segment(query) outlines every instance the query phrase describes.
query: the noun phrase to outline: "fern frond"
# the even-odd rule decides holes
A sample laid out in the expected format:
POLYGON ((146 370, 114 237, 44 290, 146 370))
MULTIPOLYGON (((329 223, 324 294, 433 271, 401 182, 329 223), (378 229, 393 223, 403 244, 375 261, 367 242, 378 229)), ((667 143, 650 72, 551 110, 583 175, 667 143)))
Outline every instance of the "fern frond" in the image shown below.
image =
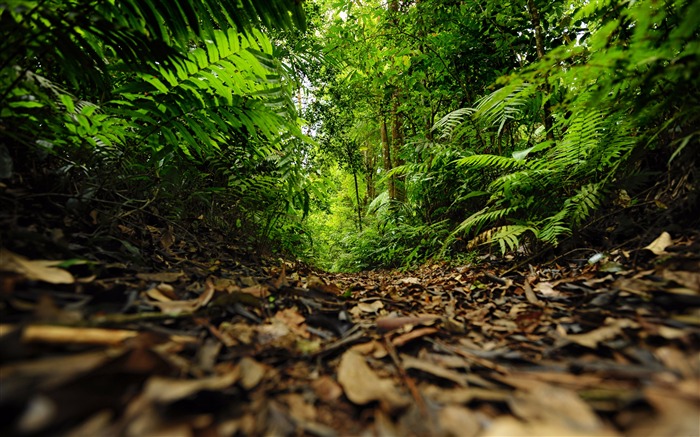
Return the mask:
POLYGON ((514 158, 510 157, 486 154, 479 155, 475 155, 469 156, 456 160, 456 164, 461 167, 466 166, 473 168, 477 168, 490 167, 502 170, 507 170, 520 167, 524 165, 523 162, 514 158))
POLYGON ((582 186, 575 195, 566 200, 564 207, 571 222, 575 227, 584 222, 601 204, 603 195, 603 182, 597 183, 592 183, 582 186))
POLYGON ((531 226, 525 225, 507 225, 489 229, 481 233, 468 242, 468 248, 474 248, 480 245, 492 244, 497 243, 503 255, 509 251, 515 251, 521 244, 521 236, 528 232, 536 232, 531 226))
POLYGON ((454 130, 463 123, 466 118, 472 116, 477 110, 473 108, 461 108, 449 113, 436 122, 432 128, 432 131, 441 131, 440 139, 445 139, 452 137, 454 130))
POLYGON ((479 231, 486 224, 494 222, 514 213, 520 208, 516 206, 512 206, 499 209, 494 209, 487 207, 473 214, 461 223, 452 234, 466 234, 473 230, 479 231))
POLYGON ((500 135, 507 121, 515 119, 523 113, 527 107, 527 103, 532 97, 537 88, 533 85, 528 83, 519 83, 506 86, 480 99, 477 103, 474 114, 475 118, 480 120, 488 126, 498 126, 497 134, 500 135))

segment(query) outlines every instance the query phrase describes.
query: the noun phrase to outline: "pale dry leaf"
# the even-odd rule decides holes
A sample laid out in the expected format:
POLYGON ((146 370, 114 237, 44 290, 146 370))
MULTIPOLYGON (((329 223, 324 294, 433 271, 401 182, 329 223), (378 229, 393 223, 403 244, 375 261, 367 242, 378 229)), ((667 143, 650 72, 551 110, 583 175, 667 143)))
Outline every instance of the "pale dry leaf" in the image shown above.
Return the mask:
MULTIPOLYGON (((150 301, 149 304, 158 308, 163 312, 171 314, 192 313, 205 306, 210 302, 216 290, 212 281, 208 279, 205 284, 205 289, 196 299, 177 301, 150 301)), ((155 294, 155 292, 151 292, 150 294, 155 294)))
MULTIPOLYGON (((681 270, 674 271, 666 269, 664 269, 662 275, 666 279, 674 281, 682 286, 695 292, 694 294, 700 293, 700 272, 683 271, 681 270)), ((680 294, 686 294, 684 293, 677 293, 680 294)))
POLYGON ((391 410, 403 407, 408 404, 408 399, 403 395, 399 391, 390 379, 382 379, 369 367, 363 356, 352 350, 344 352, 338 368, 338 381, 349 400, 358 405, 364 405, 373 401, 378 401, 385 405, 391 410))
POLYGON ((479 417, 472 411, 462 406, 454 405, 447 405, 438 412, 439 425, 445 434, 444 435, 451 437, 474 437, 480 432, 481 428, 479 417))
POLYGON ((1 247, 0 249, 0 271, 10 272, 19 274, 30 280, 34 280, 57 284, 70 284, 75 282, 74 277, 68 271, 55 267, 64 261, 34 260, 30 260, 23 256, 14 253, 1 247))
POLYGON ((235 384, 241 377, 237 369, 235 368, 227 373, 210 377, 190 380, 170 378, 159 376, 153 376, 147 381, 142 394, 148 401, 163 404, 167 404, 185 398, 203 390, 223 390, 235 384))
POLYGON ((377 313, 380 309, 384 308, 384 304, 379 299, 371 303, 359 302, 356 307, 358 308, 360 313, 377 313))
POLYGON ((263 285, 258 284, 250 286, 241 289, 240 291, 243 293, 249 294, 256 297, 261 298, 265 298, 270 295, 268 288, 263 285))
MULTIPOLYGON (((678 436, 700 436, 700 408, 696 397, 694 401, 688 398, 679 397, 677 392, 655 387, 650 387, 645 390, 645 396, 648 402, 658 411, 659 415, 648 417, 640 421, 628 431, 627 435, 635 437, 678 436)), ((697 398, 697 379, 693 382, 697 398)))
POLYGON ((668 247, 672 245, 672 239, 669 233, 664 231, 661 235, 654 240, 654 241, 644 248, 645 249, 649 250, 656 255, 664 255, 669 253, 664 250, 668 247))
POLYGON ((528 390, 518 390, 509 401, 509 405, 514 414, 527 422, 545 424, 556 429, 566 430, 574 435, 589 434, 594 434, 604 429, 604 425, 589 405, 582 400, 577 394, 571 390, 544 383, 536 383, 528 390))
POLYGON ((527 422, 520 421, 513 417, 504 415, 493 420, 480 437, 531 437, 535 436, 542 437, 616 437, 620 435, 612 430, 608 429, 593 433, 578 430, 569 428, 559 423, 553 423, 537 421, 527 422))
POLYGON ((264 378, 267 370, 265 366, 261 364, 249 357, 243 357, 239 363, 241 379, 240 384, 244 389, 249 390, 257 386, 264 378))

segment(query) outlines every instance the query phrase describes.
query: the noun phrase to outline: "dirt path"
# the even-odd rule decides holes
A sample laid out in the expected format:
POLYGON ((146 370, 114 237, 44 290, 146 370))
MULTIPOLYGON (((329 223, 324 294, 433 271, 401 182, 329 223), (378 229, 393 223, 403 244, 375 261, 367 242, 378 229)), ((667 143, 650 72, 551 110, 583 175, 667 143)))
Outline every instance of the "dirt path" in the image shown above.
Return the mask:
POLYGON ((133 436, 336 435, 492 436, 568 435, 698 436, 700 432, 700 274, 698 240, 659 241, 657 246, 631 253, 617 252, 600 259, 563 259, 545 266, 527 266, 503 276, 489 259, 476 266, 428 265, 415 272, 370 272, 359 274, 319 274, 301 265, 274 261, 221 258, 195 261, 169 250, 161 263, 169 267, 148 271, 121 262, 57 267, 3 251, 0 335, 1 435, 133 436))

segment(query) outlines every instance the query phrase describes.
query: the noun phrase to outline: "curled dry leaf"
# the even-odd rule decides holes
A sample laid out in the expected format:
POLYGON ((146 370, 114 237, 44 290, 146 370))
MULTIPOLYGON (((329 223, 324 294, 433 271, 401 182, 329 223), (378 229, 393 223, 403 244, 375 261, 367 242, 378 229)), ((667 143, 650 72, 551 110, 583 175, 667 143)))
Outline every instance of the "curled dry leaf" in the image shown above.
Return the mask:
POLYGON ((74 278, 68 271, 55 267, 64 261, 34 260, 30 260, 23 256, 14 253, 1 247, 0 249, 0 271, 10 272, 19 274, 29 280, 34 280, 57 284, 70 284, 75 282, 74 278))
POLYGON ((149 290, 149 297, 153 294, 157 294, 159 299, 166 299, 148 302, 153 306, 158 307, 162 312, 172 314, 191 313, 208 304, 212 298, 215 292, 215 288, 211 280, 207 280, 205 284, 205 288, 201 295, 198 298, 190 300, 175 301, 167 300, 169 298, 160 292, 156 293, 152 290, 149 290))
POLYGON ((349 400, 356 404, 363 405, 373 401, 378 401, 389 409, 393 410, 404 407, 409 403, 408 399, 400 393, 392 381, 388 379, 382 379, 369 367, 363 356, 353 350, 349 350, 342 355, 338 370, 338 381, 349 400))

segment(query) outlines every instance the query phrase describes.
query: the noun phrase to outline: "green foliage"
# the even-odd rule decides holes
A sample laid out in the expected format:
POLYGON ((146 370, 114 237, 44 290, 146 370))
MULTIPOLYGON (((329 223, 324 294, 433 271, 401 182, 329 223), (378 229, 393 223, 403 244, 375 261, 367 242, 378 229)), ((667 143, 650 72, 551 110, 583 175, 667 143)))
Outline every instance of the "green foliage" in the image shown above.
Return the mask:
MULTIPOLYGON (((6 150, 17 172, 25 172, 40 163, 48 174, 65 183, 78 198, 141 211, 147 206, 158 216, 185 222, 202 219, 225 230, 247 232, 251 239, 273 237, 272 229, 281 222, 290 227, 309 210, 308 184, 304 179, 298 152, 309 142, 301 133, 291 95, 291 84, 269 38, 258 28, 304 26, 303 10, 299 4, 275 0, 261 2, 235 1, 169 2, 132 0, 124 2, 65 1, 5 1, 0 12, 0 31, 9 37, 0 42, 0 110, 3 136, 0 148, 6 150)), ((131 214, 115 211, 114 218, 131 214)))

